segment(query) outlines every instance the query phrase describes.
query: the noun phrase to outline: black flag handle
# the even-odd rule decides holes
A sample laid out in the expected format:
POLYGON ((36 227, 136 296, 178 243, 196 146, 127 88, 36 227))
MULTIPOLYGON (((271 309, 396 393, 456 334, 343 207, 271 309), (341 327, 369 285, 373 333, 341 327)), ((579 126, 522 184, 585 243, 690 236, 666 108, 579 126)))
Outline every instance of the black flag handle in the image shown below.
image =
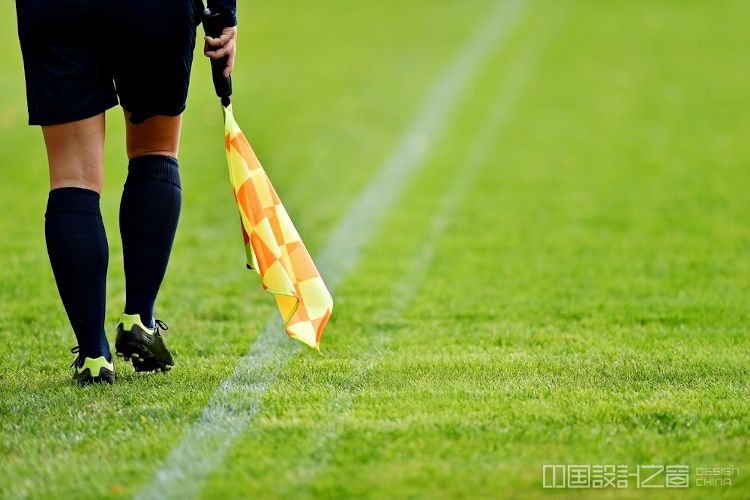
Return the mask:
MULTIPOLYGON (((211 59, 212 75, 213 82, 217 96, 221 99, 221 103, 224 107, 231 105, 230 97, 232 94, 232 82, 231 75, 228 77, 224 77, 223 72, 226 67, 228 56, 218 59, 211 59)), ((220 15, 207 9, 203 13, 203 22, 205 34, 213 38, 218 38, 222 35, 223 28, 220 15)))

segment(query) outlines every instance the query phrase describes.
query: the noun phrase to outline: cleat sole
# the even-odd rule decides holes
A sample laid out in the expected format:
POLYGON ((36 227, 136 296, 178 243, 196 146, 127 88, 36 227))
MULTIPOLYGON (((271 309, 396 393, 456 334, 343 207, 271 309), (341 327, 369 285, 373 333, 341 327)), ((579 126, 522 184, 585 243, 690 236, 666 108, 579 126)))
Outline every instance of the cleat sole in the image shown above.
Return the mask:
POLYGON ((102 369, 99 376, 91 376, 90 370, 86 369, 81 373, 74 375, 73 379, 79 386, 85 386, 95 384, 113 384, 115 380, 115 373, 107 369, 102 369))
POLYGON ((173 366, 167 365, 161 363, 148 352, 143 346, 129 344, 118 346, 118 355, 122 354, 123 361, 131 361, 136 372, 168 372, 173 366))

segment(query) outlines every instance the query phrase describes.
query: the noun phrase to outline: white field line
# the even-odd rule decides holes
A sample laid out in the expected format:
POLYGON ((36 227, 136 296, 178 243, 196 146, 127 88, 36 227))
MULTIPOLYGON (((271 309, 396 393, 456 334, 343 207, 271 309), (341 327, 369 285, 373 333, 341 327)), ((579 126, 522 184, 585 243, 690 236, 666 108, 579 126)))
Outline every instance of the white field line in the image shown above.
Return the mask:
MULTIPOLYGON (((332 293, 360 259, 362 251, 377 231, 385 216, 422 165, 433 144, 451 118, 462 93, 493 49, 506 38, 522 11, 524 0, 498 1, 496 7, 477 28, 457 55, 445 69, 427 95, 421 107, 400 141, 378 170, 370 183, 352 204, 316 259, 316 263, 332 293)), ((295 352, 299 351, 299 344, 288 339, 278 316, 274 314, 247 353, 239 362, 233 374, 219 386, 210 399, 200 419, 188 429, 152 479, 135 497, 140 499, 159 498, 191 498, 197 495, 207 476, 220 464, 233 441, 247 430, 248 425, 261 407, 263 397, 295 352)))
MULTIPOLYGON (((502 128, 513 110, 541 46, 541 37, 537 37, 517 56, 513 67, 508 70, 510 77, 500 89, 490 106, 485 122, 471 147, 469 156, 462 168, 458 168, 442 200, 420 245, 411 256, 409 270, 394 284, 389 304, 375 316, 386 317, 393 321, 400 321, 424 282, 433 263, 438 243, 448 226, 461 224, 455 218, 456 212, 483 168, 489 166, 488 157, 496 144, 502 128)), ((363 362, 351 376, 344 390, 330 403, 328 425, 322 431, 314 449, 304 457, 299 457, 293 473, 294 477, 304 481, 306 485, 312 484, 317 476, 325 469, 335 453, 336 443, 343 429, 341 418, 346 416, 353 404, 354 388, 359 386, 361 381, 373 368, 371 363, 363 362)), ((391 338, 379 330, 367 346, 367 351, 376 352, 385 350, 391 338)), ((502 160, 494 158, 493 166, 497 166, 502 160)), ((296 492, 301 496, 303 485, 296 492)))

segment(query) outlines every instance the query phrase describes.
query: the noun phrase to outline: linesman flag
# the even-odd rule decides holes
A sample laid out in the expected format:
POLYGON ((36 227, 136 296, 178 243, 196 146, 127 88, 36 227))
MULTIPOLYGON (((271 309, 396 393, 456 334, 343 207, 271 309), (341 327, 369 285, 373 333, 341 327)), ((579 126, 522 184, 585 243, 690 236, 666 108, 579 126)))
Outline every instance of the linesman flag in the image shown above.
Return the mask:
MULTIPOLYGON (((318 271, 263 168, 245 136, 235 121, 231 104, 232 84, 231 77, 225 77, 223 73, 228 62, 225 58, 211 60, 212 77, 217 96, 220 97, 225 120, 225 144, 229 167, 230 178, 240 213, 248 266, 260 275, 263 287, 274 295, 288 335, 305 343, 318 351, 323 330, 332 312, 333 300, 318 271)), ((219 15, 207 9, 202 17, 206 35, 216 38, 220 37, 223 29, 219 15)))
POLYGON ((248 266, 261 276, 263 287, 274 295, 288 335, 305 343, 318 351, 322 332, 332 312, 333 300, 314 263, 269 179, 248 141, 235 121, 231 104, 224 108, 225 122, 225 145, 228 159, 230 178, 240 213, 248 266))

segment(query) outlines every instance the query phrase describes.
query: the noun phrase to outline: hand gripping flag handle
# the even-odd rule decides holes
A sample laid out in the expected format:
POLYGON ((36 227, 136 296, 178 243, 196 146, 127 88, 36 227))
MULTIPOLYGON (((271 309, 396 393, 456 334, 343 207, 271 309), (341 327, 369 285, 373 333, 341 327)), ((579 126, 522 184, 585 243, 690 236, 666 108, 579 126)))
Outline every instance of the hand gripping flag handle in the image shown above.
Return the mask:
MULTIPOLYGON (((221 99, 221 103, 225 108, 231 104, 230 97, 232 94, 232 84, 231 75, 228 77, 224 77, 223 72, 226 67, 228 56, 218 59, 211 59, 212 75, 213 82, 217 96, 221 99)), ((203 12, 203 22, 205 34, 213 38, 218 38, 222 35, 223 28, 220 15, 207 9, 203 12)))

